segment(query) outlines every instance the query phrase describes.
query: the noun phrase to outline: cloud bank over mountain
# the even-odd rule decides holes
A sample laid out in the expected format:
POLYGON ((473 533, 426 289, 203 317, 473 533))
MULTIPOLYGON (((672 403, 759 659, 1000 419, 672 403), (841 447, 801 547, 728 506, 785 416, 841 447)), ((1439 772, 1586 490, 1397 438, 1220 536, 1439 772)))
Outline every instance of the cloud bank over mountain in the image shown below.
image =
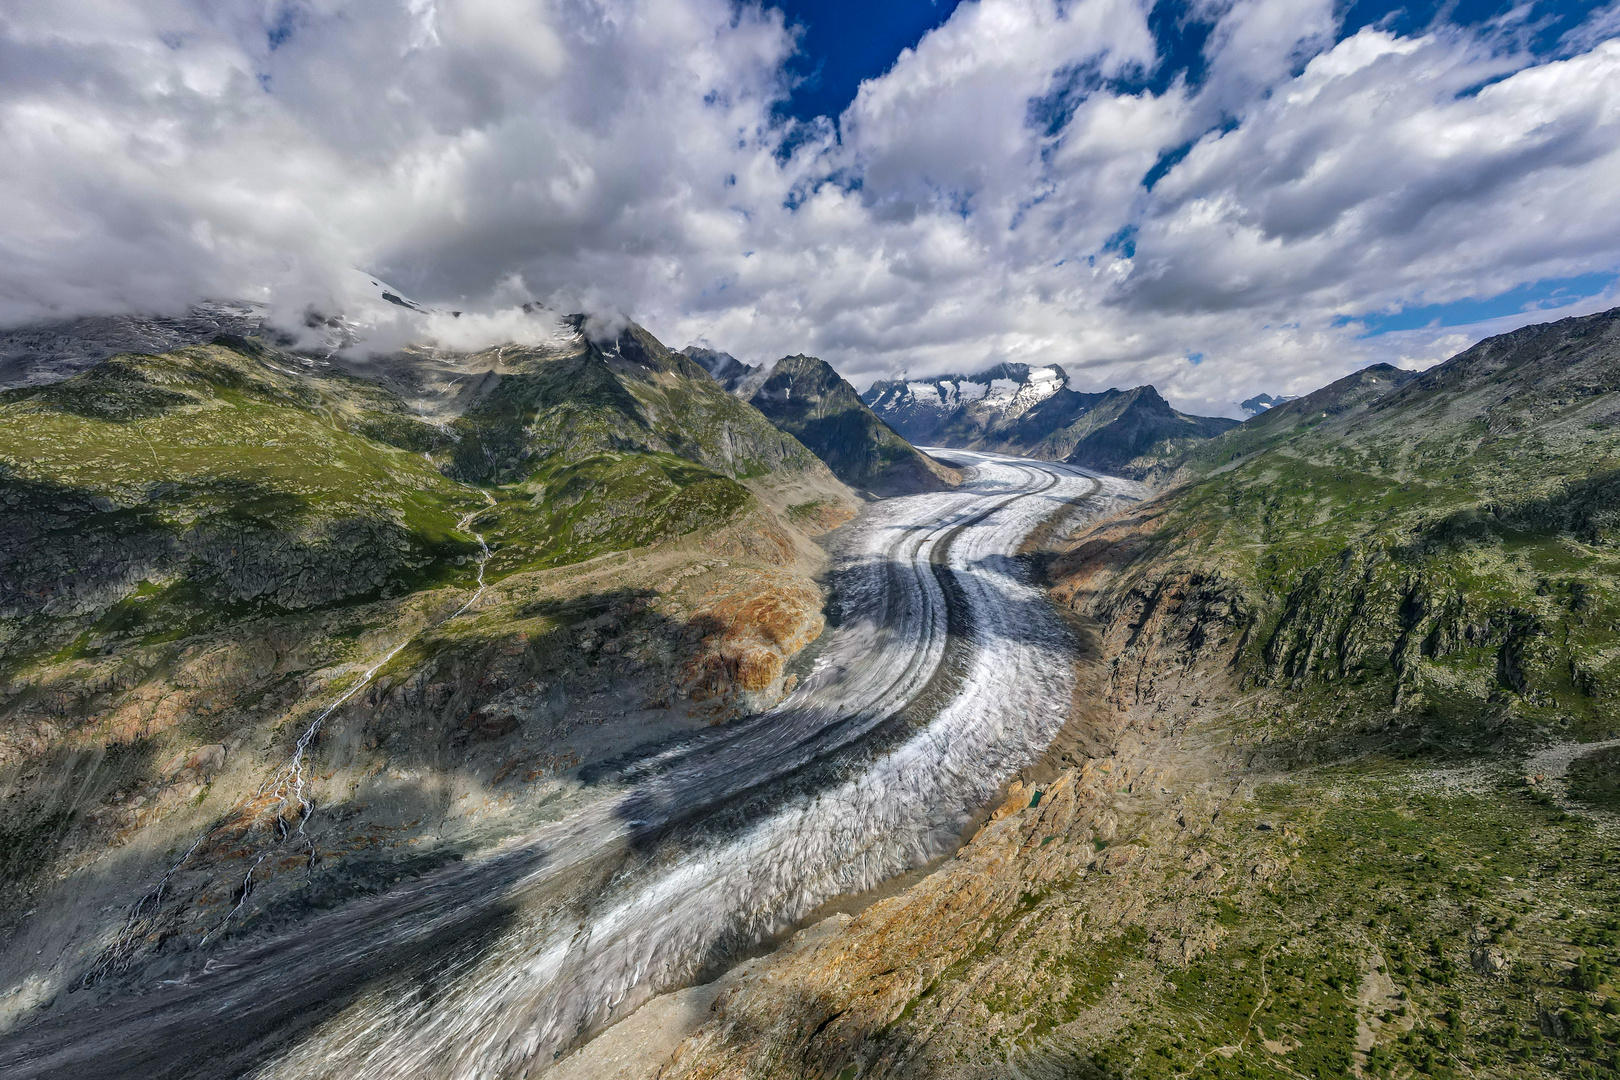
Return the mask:
POLYGON ((1319 0, 1242 0, 1158 8, 1131 0, 979 0, 967 3, 860 91, 841 117, 800 120, 782 114, 797 34, 776 10, 715 0, 409 0, 400 3, 153 0, 26 0, 0 13, 0 191, 9 219, 0 236, 0 322, 119 310, 174 310, 203 295, 262 299, 287 314, 342 305, 357 265, 437 307, 480 312, 527 300, 630 312, 666 341, 704 340, 749 360, 812 352, 861 385, 882 375, 980 369, 1004 361, 1063 364, 1081 390, 1154 382, 1180 408, 1225 412, 1254 392, 1299 393, 1375 359, 1419 367, 1505 325, 1547 317, 1486 310, 1469 326, 1400 325, 1391 314, 1416 309, 1445 324, 1448 306, 1521 290, 1525 306, 1586 311, 1614 304, 1620 239, 1620 6, 1588 7, 1555 28, 1535 4, 1475 25, 1375 23, 1350 30, 1319 0), (1165 43, 1194 25, 1208 36, 1173 64, 1165 43))

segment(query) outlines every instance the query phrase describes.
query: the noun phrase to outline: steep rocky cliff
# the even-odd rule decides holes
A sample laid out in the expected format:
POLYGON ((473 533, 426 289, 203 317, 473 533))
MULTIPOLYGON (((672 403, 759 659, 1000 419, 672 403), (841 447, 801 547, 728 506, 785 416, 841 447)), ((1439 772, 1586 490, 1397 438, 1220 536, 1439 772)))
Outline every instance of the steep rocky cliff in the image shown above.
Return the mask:
POLYGON ((1055 598, 1074 612, 1085 643, 1071 725, 955 859, 911 887, 806 930, 781 953, 731 974, 684 1042, 661 1062, 663 1076, 1593 1076, 1611 1068, 1620 1035, 1614 837, 1612 750, 1620 725, 1612 684, 1620 651, 1612 477, 1620 450, 1620 311, 1492 338, 1427 373, 1364 372, 1248 434, 1233 458, 1202 463, 1183 486, 1052 547, 1046 558, 1055 598))
POLYGON ((846 484, 883 496, 945 489, 961 479, 957 472, 915 449, 872 411, 846 380, 822 359, 801 355, 785 357, 768 366, 745 366, 727 354, 691 347, 685 350, 730 391, 750 403, 780 429, 792 435, 824 461, 846 484))
POLYGON ((951 376, 921 381, 878 381, 862 398, 897 431, 915 443, 985 450, 1062 461, 1133 478, 1144 477, 1200 442, 1237 426, 1235 419, 1190 416, 1172 409, 1151 385, 1092 394, 1070 391, 1066 371, 1055 365, 1034 368, 1019 364, 1004 364, 973 376, 951 376))

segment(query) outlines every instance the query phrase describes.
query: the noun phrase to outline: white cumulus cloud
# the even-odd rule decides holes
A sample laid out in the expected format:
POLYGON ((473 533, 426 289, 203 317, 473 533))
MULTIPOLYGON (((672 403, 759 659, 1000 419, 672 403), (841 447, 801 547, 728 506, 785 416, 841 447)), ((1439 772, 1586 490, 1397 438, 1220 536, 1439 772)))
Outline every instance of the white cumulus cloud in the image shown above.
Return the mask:
POLYGON ((17 0, 0 10, 0 198, 0 323, 106 311, 174 311, 203 296, 263 300, 285 314, 343 305, 354 266, 382 276, 433 307, 467 311, 454 340, 513 332, 500 311, 526 295, 563 311, 585 306, 630 313, 675 347, 700 338, 754 362, 801 350, 824 356, 855 380, 973 368, 1007 360, 1065 364, 1081 389, 1154 382, 1181 407, 1226 412, 1253 392, 1300 393, 1372 360, 1427 364, 1483 332, 1539 317, 1529 313, 1480 325, 1364 337, 1366 315, 1494 295, 1527 283, 1620 269, 1620 22, 1609 8, 1565 35, 1559 54, 1533 57, 1511 18, 1473 31, 1438 25, 1415 37, 1371 26, 1341 40, 1327 0, 1196 0, 1179 14, 1213 21, 1199 79, 1163 78, 1147 0, 971 0, 861 89, 842 117, 805 123, 780 116, 797 38, 775 9, 720 0, 17 0))

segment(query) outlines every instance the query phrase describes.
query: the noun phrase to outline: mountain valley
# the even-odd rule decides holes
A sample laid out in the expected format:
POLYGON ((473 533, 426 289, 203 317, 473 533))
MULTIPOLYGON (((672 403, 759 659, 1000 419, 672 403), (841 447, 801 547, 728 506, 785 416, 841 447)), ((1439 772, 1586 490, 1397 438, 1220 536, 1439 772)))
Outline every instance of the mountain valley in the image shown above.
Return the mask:
POLYGON ((1620 823, 1614 816, 1616 609, 1613 482, 1620 411, 1620 310, 1516 331, 1484 342, 1423 374, 1372 367, 1199 445, 1173 470, 1178 486, 1097 524, 1049 535, 1043 560, 1053 599, 1072 611, 1083 634, 1071 720, 1039 764, 1021 773, 987 824, 947 866, 901 893, 832 919, 723 985, 708 1015, 691 1022, 662 1076, 1600 1076, 1614 1068, 1620 1035, 1615 875, 1620 823))
POLYGON ((0 401, 0 498, 7 509, 3 559, 4 826, 5 1024, 42 1009, 78 1007, 189 969, 219 947, 256 940, 459 859, 580 800, 585 766, 776 703, 798 679, 784 667, 822 628, 824 554, 810 538, 853 517, 858 501, 811 453, 634 326, 605 344, 566 328, 555 347, 440 358, 444 407, 427 420, 383 384, 258 339, 223 336, 155 356, 116 355, 61 381, 6 391, 0 401))
POLYGON ((1377 364, 1238 423, 1178 414, 1151 387, 1077 395, 1058 366, 854 389, 824 362, 801 354, 755 368, 706 349, 669 350, 635 323, 602 340, 574 318, 543 345, 370 357, 300 352, 254 328, 114 327, 159 351, 99 356, 102 337, 62 350, 73 330, 37 331, 0 402, 0 777, 1 1071, 17 1076, 373 1076, 746 1077, 1589 1076, 1614 1067, 1620 1033, 1615 889, 1620 594, 1614 585, 1620 310, 1493 337, 1422 373, 1377 364))

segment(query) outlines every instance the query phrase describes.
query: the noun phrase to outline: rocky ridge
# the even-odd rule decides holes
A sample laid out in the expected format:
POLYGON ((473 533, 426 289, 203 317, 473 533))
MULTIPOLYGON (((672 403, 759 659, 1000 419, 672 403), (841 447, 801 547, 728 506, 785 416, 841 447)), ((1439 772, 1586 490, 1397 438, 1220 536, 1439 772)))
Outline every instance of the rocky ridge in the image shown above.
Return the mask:
POLYGON ((1280 401, 1237 426, 1206 441, 1192 445, 1179 455, 1168 456, 1152 464, 1142 478, 1158 486, 1168 486, 1201 476, 1265 448, 1287 441, 1330 419, 1345 421, 1366 411, 1373 403, 1418 374, 1386 364, 1376 364, 1352 373, 1309 394, 1280 401))
POLYGON ((851 486, 882 496, 941 490, 961 481, 959 473, 917 450, 874 413, 850 385, 827 362, 800 354, 759 366, 744 365, 727 354, 692 346, 684 352, 703 365, 720 384, 755 407, 780 429, 789 433, 819 456, 840 479, 851 486))

